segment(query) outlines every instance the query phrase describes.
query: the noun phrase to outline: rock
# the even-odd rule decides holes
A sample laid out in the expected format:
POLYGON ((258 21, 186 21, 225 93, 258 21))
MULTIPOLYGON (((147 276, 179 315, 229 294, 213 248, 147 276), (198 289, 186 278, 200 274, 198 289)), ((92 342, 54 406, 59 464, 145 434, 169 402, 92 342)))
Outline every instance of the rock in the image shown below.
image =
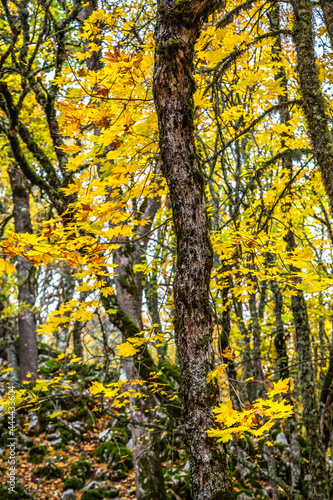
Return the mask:
POLYGON ((183 468, 183 471, 190 471, 190 463, 188 460, 183 468))
POLYGON ((69 489, 74 490, 78 490, 82 488, 84 484, 84 480, 82 478, 76 477, 69 477, 64 483, 64 490, 68 490, 69 489))
POLYGON ((62 496, 61 499, 62 500, 76 500, 76 495, 74 491, 75 490, 69 489, 65 491, 64 491, 62 496))
POLYGON ((101 479, 105 478, 106 474, 107 473, 103 470, 104 469, 98 468, 95 473, 94 476, 96 480, 101 480, 101 479))
POLYGON ((50 461, 43 466, 35 468, 32 474, 32 475, 36 477, 41 477, 50 480, 50 479, 62 477, 62 472, 60 468, 52 462, 50 461))
POLYGON ((26 444, 32 441, 23 433, 21 432, 18 433, 18 438, 19 442, 23 444, 26 444))
POLYGON ((48 432, 49 433, 54 431, 57 425, 58 424, 54 423, 52 424, 48 424, 46 428, 46 432, 48 432))
POLYGON ((108 463, 111 468, 117 469, 130 470, 133 466, 133 461, 132 454, 122 443, 117 443, 113 442, 109 442, 103 443, 97 447, 93 453, 93 456, 99 461, 108 463))
POLYGON ((53 441, 49 441, 49 443, 53 448, 57 448, 59 444, 60 445, 62 444, 62 440, 63 439, 59 438, 53 441))
POLYGON ((106 442, 111 440, 112 438, 112 430, 109 428, 105 430, 98 435, 98 439, 103 442, 106 442))
POLYGON ((280 432, 276 437, 276 442, 279 443, 283 444, 283 445, 287 446, 289 445, 288 441, 284 432, 280 432))
POLYGON ((68 429, 74 434, 78 437, 80 437, 82 429, 80 423, 76 422, 78 423, 69 423, 68 425, 68 429), (77 424, 79 425, 76 425, 77 424))
POLYGON ((30 432, 35 431, 33 432, 37 433, 39 426, 39 421, 37 415, 33 413, 32 415, 31 413, 29 425, 27 426, 26 430, 30 432))
MULTIPOLYGON (((119 493, 119 489, 117 487, 113 486, 112 486, 107 489, 108 498, 114 498, 118 497, 119 493)), ((131 491, 135 493, 136 489, 132 490, 131 491)))
POLYGON ((39 445, 31 447, 28 453, 28 461, 31 463, 36 464, 40 464, 43 460, 47 453, 47 447, 44 445, 37 446, 39 445))
POLYGON ((245 493, 239 493, 241 494, 237 495, 237 500, 253 500, 254 498, 253 496, 249 496, 245 493))
POLYGON ((125 471, 119 469, 113 473, 112 478, 115 481, 121 481, 127 478, 128 477, 128 473, 125 471))
POLYGON ((60 433, 58 432, 54 432, 56 433, 52 433, 48 435, 48 441, 50 441, 58 439, 60 437, 60 433))
POLYGON ((85 458, 71 464, 70 471, 71 476, 76 477, 80 477, 84 479, 86 479, 86 477, 89 473, 91 468, 91 464, 87 458, 85 458))
POLYGON ((118 488, 114 487, 109 487, 111 488, 103 488, 95 489, 84 491, 81 500, 102 500, 107 499, 114 498, 118 497, 119 492, 118 488))
POLYGON ((91 482, 85 485, 83 489, 83 491, 96 490, 96 489, 105 488, 106 486, 106 482, 95 481, 91 481, 91 482))
POLYGON ((132 437, 127 443, 126 445, 127 446, 125 447, 131 451, 133 450, 134 442, 132 437))

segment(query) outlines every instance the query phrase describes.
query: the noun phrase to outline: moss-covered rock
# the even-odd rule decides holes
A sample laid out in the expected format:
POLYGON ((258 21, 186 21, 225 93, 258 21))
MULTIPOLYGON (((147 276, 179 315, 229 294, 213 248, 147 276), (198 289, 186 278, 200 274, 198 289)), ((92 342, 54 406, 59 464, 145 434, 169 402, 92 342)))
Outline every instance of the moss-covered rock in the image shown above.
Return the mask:
POLYGON ((99 434, 99 438, 101 442, 115 442, 120 443, 124 445, 129 441, 129 435, 128 430, 124 427, 118 427, 114 426, 116 427, 109 428, 99 434))
POLYGON ((71 476, 77 477, 81 478, 85 480, 89 473, 90 473, 91 467, 90 461, 86 458, 84 458, 80 460, 71 464, 70 471, 71 476))
POLYGON ((33 472, 33 476, 38 477, 42 477, 46 479, 50 479, 62 477, 62 473, 61 469, 52 462, 49 462, 43 466, 35 468, 33 472))
POLYGON ((72 437, 72 433, 71 432, 65 424, 61 423, 56 428, 57 432, 59 433, 61 438, 63 441, 63 442, 67 444, 72 437))
POLYGON ((124 469, 128 470, 133 468, 133 461, 131 452, 126 448, 123 444, 114 442, 107 442, 98 446, 92 455, 99 460, 109 464, 112 467, 116 469, 124 469))
POLYGON ((112 479, 115 481, 121 481, 127 478, 128 476, 128 472, 120 469, 116 471, 115 471, 113 475, 112 474, 112 479))
POLYGON ((63 488, 64 490, 69 489, 78 490, 82 488, 84 484, 84 479, 80 477, 70 477, 64 482, 64 486, 63 488))
POLYGON ((15 490, 13 494, 13 492, 9 492, 7 488, 3 486, 0 485, 0 500, 31 500, 33 499, 32 495, 28 494, 27 492, 23 490, 22 486, 18 483, 16 483, 14 490, 15 490))
POLYGON ((81 434, 81 433, 84 427, 82 426, 81 428, 80 422, 78 422, 67 424, 64 421, 56 426, 56 431, 61 439, 63 443, 68 444, 69 440, 74 440, 82 435, 81 434))
POLYGON ((29 451, 28 454, 28 460, 30 463, 37 464, 41 464, 44 459, 47 453, 47 448, 44 444, 39 446, 32 446, 29 451))
POLYGON ((109 488, 102 488, 94 490, 90 490, 83 493, 81 500, 102 500, 106 498, 115 498, 119 495, 119 491, 117 487, 113 487, 109 488))
POLYGON ((79 420, 88 420, 92 421, 93 419, 89 411, 86 407, 81 407, 74 413, 67 418, 68 422, 75 422, 79 420))
POLYGON ((246 488, 242 488, 241 490, 236 493, 236 498, 247 496, 248 496, 250 500, 250 498, 253 498, 252 493, 250 490, 246 488))

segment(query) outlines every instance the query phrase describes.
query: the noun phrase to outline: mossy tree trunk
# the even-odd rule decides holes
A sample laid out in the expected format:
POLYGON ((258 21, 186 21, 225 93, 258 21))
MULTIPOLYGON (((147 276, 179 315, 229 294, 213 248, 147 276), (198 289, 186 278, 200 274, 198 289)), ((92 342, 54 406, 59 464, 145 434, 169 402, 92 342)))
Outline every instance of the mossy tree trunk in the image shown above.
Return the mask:
MULTIPOLYGON (((274 312, 276 327, 276 333, 274 341, 277 355, 278 377, 284 379, 290 376, 289 371, 287 345, 284 324, 282 317, 283 311, 283 297, 279 286, 276 280, 271 280, 270 285, 274 298, 274 312)), ((288 420, 287 423, 290 435, 291 471, 292 488, 296 491, 300 491, 301 473, 301 463, 299 439, 296 417, 294 413, 288 420)), ((280 32, 280 7, 279 3, 273 3, 269 16, 271 29, 272 32, 278 33, 275 38, 275 42, 272 48, 272 54, 277 63, 281 63, 283 55, 282 44, 280 32)), ((275 78, 280 84, 284 91, 283 95, 279 95, 279 104, 283 105, 289 101, 287 76, 284 66, 281 64, 275 78)), ((286 152, 282 160, 283 168, 288 171, 289 179, 293 178, 293 163, 291 150, 286 152)), ((279 113, 280 123, 288 126, 290 119, 290 115, 288 106, 281 106, 279 113)), ((268 254, 267 259, 269 265, 274 265, 274 255, 268 254)), ((289 390, 287 397, 292 404, 291 390, 289 390)), ((286 207, 287 212, 289 212, 290 202, 286 207)), ((282 142, 281 146, 285 147, 284 139, 282 142)))
POLYGON ((323 13, 324 19, 327 29, 328 34, 330 38, 332 49, 333 47, 333 2, 330 0, 321 0, 320 3, 323 13))
MULTIPOLYGON (((35 315, 33 310, 35 303, 34 270, 33 264, 22 257, 18 256, 16 263, 18 282, 19 316, 18 314, 19 337, 19 355, 20 381, 28 380, 27 374, 31 373, 31 379, 37 378, 38 358, 35 315)), ((9 173, 14 209, 14 221, 16 233, 32 233, 32 229, 30 217, 29 195, 29 191, 27 183, 20 169, 14 166, 9 169, 9 173)))
MULTIPOLYGON (((324 186, 329 199, 331 211, 333 214, 333 138, 328 126, 328 120, 325 101, 322 93, 315 53, 312 20, 312 5, 310 0, 297 0, 293 3, 294 13, 294 20, 293 39, 295 44, 297 56, 297 69, 304 112, 308 127, 308 132, 312 143, 314 155, 321 172, 324 186)), ((300 375, 302 400, 304 409, 303 416, 308 438, 311 475, 311 485, 313 500, 328 498, 326 463, 319 423, 319 413, 318 402, 315 396, 315 391, 311 361, 310 331, 304 294, 300 290, 292 299, 292 308, 295 321, 297 349, 300 365, 300 375)), ((289 231, 290 245, 293 249, 293 235, 289 231)))
POLYGON ((293 39, 295 44, 297 56, 297 69, 304 113, 307 121, 308 131, 313 147, 314 155, 321 172, 324 186, 329 199, 331 211, 333 214, 333 138, 328 126, 328 118, 326 112, 326 104, 322 93, 315 53, 312 20, 312 4, 310 0, 296 0, 293 2, 294 12, 294 20, 293 39))
MULTIPOLYGON (((251 344, 250 334, 244 320, 243 307, 242 301, 238 301, 235 299, 233 299, 233 304, 238 326, 242 334, 242 347, 241 351, 242 355, 242 361, 244 368, 244 375, 245 379, 251 378, 255 375, 251 344)), ((246 386, 246 390, 247 398, 249 402, 253 402, 256 398, 256 383, 248 383, 246 386)))
MULTIPOLYGON (((156 399, 149 389, 142 386, 141 390, 145 391, 147 397, 138 401, 130 401, 130 414, 134 421, 142 422, 142 426, 136 425, 131 426, 132 435, 136 485, 136 495, 139 500, 166 500, 166 493, 160 455, 160 449, 157 437, 153 432, 145 430, 145 423, 152 425, 156 416, 153 410, 157 403, 156 399)), ((142 273, 134 273, 133 268, 136 264, 142 263, 148 239, 142 238, 139 243, 133 243, 126 237, 118 239, 122 246, 114 252, 114 261, 117 266, 115 279, 118 303, 123 315, 133 322, 133 326, 139 331, 143 330, 141 310, 142 305, 143 279, 142 273)), ((140 369, 140 363, 135 363, 135 359, 129 357, 122 360, 122 370, 126 379, 131 380, 145 378, 140 369)), ((158 199, 149 199, 143 215, 143 220, 150 219, 152 223, 159 204, 158 199)), ((143 235, 149 231, 149 225, 138 226, 138 232, 143 235)), ((133 333, 129 331, 123 334, 124 341, 133 333)), ((111 315, 111 321, 117 318, 111 315)))
POLYGON ((206 429, 215 426, 211 408, 218 402, 218 385, 207 384, 207 375, 214 367, 214 356, 212 344, 212 333, 213 325, 209 299, 209 288, 213 256, 210 239, 206 205, 204 176, 196 153, 194 139, 194 113, 193 94, 195 90, 192 69, 195 43, 205 20, 219 6, 219 2, 208 0, 199 2, 188 0, 160 0, 157 10, 155 37, 154 100, 158 116, 162 170, 169 186, 177 244, 177 263, 174 284, 175 320, 175 336, 181 375, 181 393, 183 402, 185 435, 190 457, 191 487, 193 500, 232 499, 233 495, 228 469, 227 457, 223 447, 207 437, 206 429))
MULTIPOLYGON (((5 293, 0 293, 0 340, 4 339, 5 343, 8 365, 8 367, 12 369, 9 375, 9 379, 11 383, 15 385, 19 380, 17 357, 15 344, 13 322, 5 315, 3 315, 3 311, 8 305, 8 297, 6 297, 5 293)), ((2 288, 3 284, 0 282, 2 288)))
MULTIPOLYGON (((311 341, 311 335, 307 307, 303 291, 299 290, 295 287, 295 294, 291 298, 291 307, 294 320, 296 336, 296 350, 298 354, 298 368, 300 383, 301 400, 303 407, 303 423, 307 434, 309 454, 309 466, 311 473, 311 477, 310 486, 313 500, 327 500, 328 496, 328 478, 326 468, 326 458, 323 443, 323 437, 320 428, 320 423, 319 406, 315 387, 312 362, 311 341)), ((290 251, 294 250, 297 246, 292 232, 290 229, 286 238, 290 251)), ((290 272, 295 273, 299 270, 291 265, 290 272)), ((297 286, 299 279, 295 277, 295 283, 297 286)))

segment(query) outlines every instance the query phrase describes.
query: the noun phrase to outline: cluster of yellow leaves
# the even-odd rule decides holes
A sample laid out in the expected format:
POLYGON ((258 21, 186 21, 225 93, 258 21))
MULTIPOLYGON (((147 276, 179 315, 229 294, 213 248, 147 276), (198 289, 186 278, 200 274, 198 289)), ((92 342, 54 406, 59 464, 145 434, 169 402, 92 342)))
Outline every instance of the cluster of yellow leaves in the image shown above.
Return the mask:
POLYGON ((103 395, 104 397, 112 399, 112 405, 116 408, 120 408, 127 405, 129 401, 129 398, 144 398, 146 397, 144 393, 136 388, 136 386, 143 386, 146 382, 142 380, 133 380, 129 381, 127 380, 120 380, 114 383, 108 384, 105 386, 101 383, 97 381, 94 381, 89 389, 90 392, 94 397, 103 395))
POLYGON ((149 331, 142 331, 138 333, 135 337, 129 337, 126 342, 116 347, 118 354, 122 357, 129 357, 134 355, 138 353, 142 345, 147 344, 147 345, 152 342, 165 342, 165 334, 161 333, 154 330, 160 325, 154 324, 149 331))
POLYGON ((293 406, 284 399, 280 402, 273 399, 275 395, 288 392, 289 388, 289 379, 277 381, 271 390, 267 392, 267 399, 258 399, 252 404, 245 407, 240 411, 235 410, 230 399, 227 403, 222 403, 213 410, 216 416, 215 419, 220 426, 222 423, 222 428, 218 429, 211 428, 207 432, 210 437, 218 438, 218 442, 227 442, 235 436, 242 436, 247 433, 256 438, 261 437, 266 435, 276 422, 278 420, 287 418, 291 416, 293 412, 293 406))
POLYGON ((116 382, 108 384, 104 386, 101 382, 94 381, 90 387, 89 390, 92 395, 96 397, 103 396, 112 400, 112 406, 116 408, 120 408, 127 405, 131 399, 141 399, 147 397, 144 391, 138 389, 140 386, 149 387, 150 391, 154 393, 158 392, 162 396, 166 397, 171 401, 178 396, 174 394, 167 394, 163 389, 164 384, 156 380, 161 374, 161 372, 151 372, 148 380, 137 379, 133 380, 120 380, 116 382))
MULTIPOLYGON (((52 380, 38 379, 34 382, 32 386, 30 380, 24 381, 25 386, 29 385, 29 388, 18 389, 14 391, 15 393, 15 409, 26 408, 30 411, 36 411, 39 407, 42 398, 46 397, 48 392, 52 389, 60 389, 62 392, 70 389, 70 380, 64 379, 62 374, 54 376, 52 380)), ((14 400, 8 398, 7 393, 0 400, 1 416, 2 416, 8 413, 8 404, 14 400)))

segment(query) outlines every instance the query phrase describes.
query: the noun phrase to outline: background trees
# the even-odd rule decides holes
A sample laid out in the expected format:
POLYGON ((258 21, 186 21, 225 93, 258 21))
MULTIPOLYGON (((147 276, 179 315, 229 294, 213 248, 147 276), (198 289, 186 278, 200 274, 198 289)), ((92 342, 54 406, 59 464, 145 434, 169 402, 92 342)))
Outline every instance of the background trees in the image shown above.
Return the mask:
POLYGON ((95 425, 105 417, 109 431, 119 426, 129 439, 115 438, 122 452, 112 459, 110 442, 96 443, 96 458, 108 461, 112 470, 133 449, 137 498, 185 498, 189 491, 185 462, 189 457, 192 498, 230 498, 239 491, 260 499, 269 490, 278 499, 278 486, 289 495, 302 494, 304 498, 327 498, 331 484, 332 408, 332 337, 331 265, 333 234, 331 224, 331 23, 329 6, 306 3, 229 2, 226 6, 204 1, 198 6, 186 1, 155 5, 148 2, 82 5, 65 3, 4 2, 1 7, 0 116, 3 184, 1 188, 1 314, 2 356, 13 370, 1 375, 16 381, 19 365, 18 404, 33 410, 33 418, 22 412, 22 418, 38 437, 54 424, 66 451, 69 439, 62 439, 72 413, 70 400, 86 402, 95 425), (243 467, 248 463, 248 471, 256 462, 259 481, 243 467), (290 388, 281 380, 290 378, 290 388))

